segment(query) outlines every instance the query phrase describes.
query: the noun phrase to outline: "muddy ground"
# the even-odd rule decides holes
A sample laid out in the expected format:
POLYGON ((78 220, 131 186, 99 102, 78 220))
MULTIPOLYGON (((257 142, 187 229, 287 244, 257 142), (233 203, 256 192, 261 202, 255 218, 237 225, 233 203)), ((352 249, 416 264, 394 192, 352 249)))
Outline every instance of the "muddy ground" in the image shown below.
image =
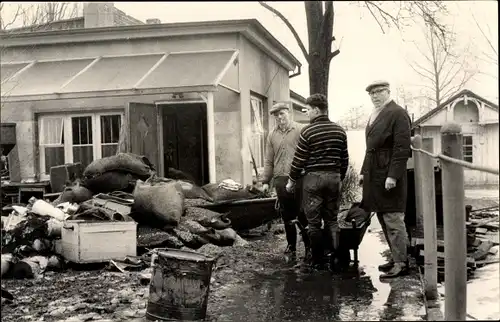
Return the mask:
MULTIPOLYGON (((106 268, 95 269, 90 271, 70 270, 63 272, 47 272, 41 277, 36 279, 12 280, 3 279, 1 284, 15 296, 14 304, 2 304, 2 321, 59 321, 63 320, 74 321, 105 320, 119 321, 123 320, 130 321, 136 319, 142 322, 145 315, 149 290, 149 285, 142 285, 140 279, 140 272, 130 272, 126 274, 119 272, 113 272, 106 268)), ((264 228, 253 230, 247 238, 250 242, 245 246, 219 248, 214 246, 212 251, 208 251, 214 255, 222 253, 213 271, 208 310, 208 320, 217 320, 219 304, 226 301, 223 289, 243 283, 260 271, 272 272, 274 263, 279 260, 282 250, 272 246, 280 243, 281 237, 277 233, 280 229, 280 225, 274 225, 271 232, 264 228)))
MULTIPOLYGON (((2 285, 15 296, 14 304, 2 304, 2 321, 144 321, 150 285, 141 284, 140 272, 130 272, 126 274, 104 268, 87 271, 69 270, 62 272, 47 272, 41 278, 29 280, 2 280, 2 285)), ((282 255, 285 243, 281 227, 275 223, 270 230, 265 227, 252 231, 252 236, 242 236, 250 242, 246 246, 215 248, 209 252, 213 255, 222 254, 213 273, 208 306, 207 321, 236 321, 233 316, 228 316, 232 306, 238 306, 243 318, 252 316, 253 318, 262 317, 257 311, 268 310, 259 306, 264 302, 278 301, 279 296, 272 294, 285 286, 295 283, 296 277, 288 279, 282 255), (240 303, 233 303, 238 290, 249 290, 254 293, 249 299, 253 304, 245 305, 246 298, 237 299, 240 303), (255 281, 256 286, 249 287, 251 281, 255 281)), ((365 259, 366 268, 372 281, 361 294, 347 294, 341 295, 353 303, 347 306, 339 304, 340 320, 364 319, 405 320, 422 320, 418 286, 413 278, 404 279, 398 287, 397 282, 386 285, 378 281, 376 265, 380 264, 381 258, 373 245, 384 239, 375 226, 371 230, 362 245, 360 260, 365 259), (367 260, 374 252, 377 258, 367 260), (356 299, 361 299, 361 303, 356 303, 356 299), (369 294, 374 294, 370 300, 369 294), (369 299, 363 300, 364 295, 369 299)), ((474 198, 467 198, 466 203, 472 204, 475 209, 498 204, 498 199, 486 198, 474 198)), ((275 320, 290 320, 285 316, 298 307, 302 299, 292 290, 291 298, 299 299, 288 312, 266 316, 275 320)), ((320 295, 316 303, 331 302, 329 295, 320 295)), ((289 305, 280 301, 274 305, 274 309, 289 305)), ((294 312, 294 316, 312 316, 306 312, 294 312)), ((311 294, 317 293, 321 285, 312 283, 314 289, 311 294)), ((324 306, 325 315, 330 314, 332 306, 324 306)), ((353 283, 351 289, 359 289, 353 283)), ((299 256, 303 247, 299 247, 299 256)), ((349 281, 343 283, 349 287, 349 281)), ((324 281, 331 281, 327 276, 324 281)))

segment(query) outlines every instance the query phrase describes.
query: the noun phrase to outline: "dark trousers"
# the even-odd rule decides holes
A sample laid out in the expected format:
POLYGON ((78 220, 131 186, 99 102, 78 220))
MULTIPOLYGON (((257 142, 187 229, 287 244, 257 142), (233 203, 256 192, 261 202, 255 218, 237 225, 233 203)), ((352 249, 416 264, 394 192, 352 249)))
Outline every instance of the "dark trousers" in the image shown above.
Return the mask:
MULTIPOLYGON (((276 189, 277 196, 280 206, 279 211, 283 221, 288 245, 294 250, 296 249, 297 235, 296 225, 290 221, 297 219, 302 226, 302 227, 306 227, 308 223, 303 212, 301 210, 301 197, 302 179, 297 180, 296 185, 295 193, 288 193, 286 190, 286 185, 288 181, 288 176, 280 176, 275 178, 274 179, 274 185, 276 189)), ((306 248, 309 247, 308 236, 306 235, 301 235, 306 248)))
POLYGON ((322 221, 324 222, 324 229, 331 239, 331 245, 334 252, 338 249, 339 240, 337 218, 340 205, 341 178, 339 173, 322 171, 307 173, 303 179, 302 200, 302 205, 309 227, 309 237, 311 244, 312 256, 315 263, 321 263, 323 259, 324 242, 323 233, 321 229, 322 221))

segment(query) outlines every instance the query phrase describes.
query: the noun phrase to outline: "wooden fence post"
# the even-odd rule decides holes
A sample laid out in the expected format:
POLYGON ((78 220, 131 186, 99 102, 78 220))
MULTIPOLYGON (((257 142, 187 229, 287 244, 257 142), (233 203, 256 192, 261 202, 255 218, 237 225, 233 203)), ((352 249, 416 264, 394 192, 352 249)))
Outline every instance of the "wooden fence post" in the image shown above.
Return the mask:
MULTIPOLYGON (((466 258, 467 254, 465 212, 464 197, 464 171, 462 166, 441 159, 442 173, 443 207, 444 231, 445 263, 445 320, 450 321, 466 321, 467 277, 467 268, 466 258)), ((442 153, 446 156, 461 160, 463 159, 461 126, 454 123, 449 123, 442 126, 441 131, 442 153)))
MULTIPOLYGON (((424 238, 423 214, 422 207, 423 202, 422 195, 422 156, 420 152, 413 151, 414 172, 415 194, 415 204, 416 212, 415 210, 416 220, 416 226, 415 237, 424 238)), ((415 135, 412 140, 412 144, 414 148, 418 149, 422 149, 422 137, 419 135, 415 135)))
MULTIPOLYGON (((419 196, 417 211, 417 217, 423 217, 424 251, 424 267, 425 297, 430 301, 438 299, 437 284, 437 242, 436 219, 435 184, 433 161, 431 157, 420 152, 414 151, 415 171, 415 187, 416 197, 419 196)), ((422 139, 420 135, 415 135, 413 142, 413 146, 417 149, 422 149, 422 139)))
POLYGON ((423 203, 422 204, 424 231, 424 256, 425 278, 426 286, 425 293, 428 300, 438 300, 437 283, 437 225, 436 212, 435 175, 433 159, 430 156, 422 154, 422 199, 423 203))

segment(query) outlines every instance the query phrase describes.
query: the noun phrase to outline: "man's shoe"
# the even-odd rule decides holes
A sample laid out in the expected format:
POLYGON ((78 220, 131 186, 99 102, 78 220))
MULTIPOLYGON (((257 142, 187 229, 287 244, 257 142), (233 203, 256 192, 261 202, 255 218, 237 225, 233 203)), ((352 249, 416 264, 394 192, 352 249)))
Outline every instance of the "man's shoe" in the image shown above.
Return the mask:
POLYGON ((378 266, 378 270, 382 272, 386 272, 390 271, 394 266, 396 264, 393 262, 389 262, 378 266))
POLYGON ((380 275, 380 278, 393 278, 406 275, 408 274, 408 267, 406 264, 402 263, 397 263, 395 264, 394 264, 393 268, 388 271, 387 273, 380 275))

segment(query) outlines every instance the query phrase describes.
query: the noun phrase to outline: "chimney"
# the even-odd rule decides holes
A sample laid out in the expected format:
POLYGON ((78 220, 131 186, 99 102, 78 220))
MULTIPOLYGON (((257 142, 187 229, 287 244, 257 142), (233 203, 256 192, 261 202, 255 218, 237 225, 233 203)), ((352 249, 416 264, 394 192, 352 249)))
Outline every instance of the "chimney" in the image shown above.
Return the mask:
POLYGON ((84 27, 88 28, 107 27, 114 26, 114 2, 87 2, 84 6, 84 27))
POLYGON ((151 18, 146 20, 146 24, 161 24, 161 23, 160 19, 155 18, 151 18))

